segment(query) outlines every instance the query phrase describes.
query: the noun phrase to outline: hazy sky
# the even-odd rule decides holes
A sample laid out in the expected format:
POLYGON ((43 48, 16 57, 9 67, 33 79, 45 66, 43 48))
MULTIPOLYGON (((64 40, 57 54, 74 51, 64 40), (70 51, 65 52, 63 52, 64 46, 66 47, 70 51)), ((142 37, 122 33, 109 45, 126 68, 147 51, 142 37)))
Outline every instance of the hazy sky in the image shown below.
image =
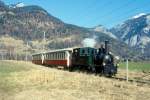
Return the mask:
POLYGON ((1 0, 8 4, 13 4, 18 2, 22 2, 26 5, 38 5, 42 7, 47 10, 50 14, 58 18, 67 23, 73 24, 86 27, 93 27, 99 25, 103 25, 109 28, 120 23, 137 14, 142 13, 150 13, 150 8, 149 3, 150 5, 150 0, 1 0))

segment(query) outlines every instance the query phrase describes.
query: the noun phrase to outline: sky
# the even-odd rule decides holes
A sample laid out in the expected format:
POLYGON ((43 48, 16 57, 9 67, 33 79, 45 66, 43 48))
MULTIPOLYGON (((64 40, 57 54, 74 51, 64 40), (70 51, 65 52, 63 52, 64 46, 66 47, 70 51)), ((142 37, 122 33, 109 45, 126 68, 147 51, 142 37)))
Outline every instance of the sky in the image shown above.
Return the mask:
POLYGON ((150 0, 1 0, 4 1, 7 5, 12 4, 14 4, 19 2, 23 2, 26 6, 29 5, 36 5, 40 6, 46 10, 52 15, 60 19, 66 23, 72 24, 84 27, 90 27, 88 28, 94 27, 98 25, 102 25, 108 28, 110 28, 116 25, 123 23, 123 21, 124 21, 140 13, 150 13, 150 8, 149 3, 150 5, 150 0))

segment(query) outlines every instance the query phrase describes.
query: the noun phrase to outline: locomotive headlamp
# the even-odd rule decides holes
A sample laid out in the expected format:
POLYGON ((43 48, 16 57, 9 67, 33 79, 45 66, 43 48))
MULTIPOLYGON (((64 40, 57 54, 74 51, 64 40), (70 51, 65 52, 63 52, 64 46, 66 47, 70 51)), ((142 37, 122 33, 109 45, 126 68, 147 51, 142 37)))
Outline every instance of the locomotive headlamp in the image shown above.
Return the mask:
POLYGON ((103 62, 103 66, 107 65, 105 64, 107 63, 103 62))
POLYGON ((109 56, 107 55, 106 54, 105 59, 109 59, 109 56))
POLYGON ((119 66, 118 62, 116 65, 119 66))

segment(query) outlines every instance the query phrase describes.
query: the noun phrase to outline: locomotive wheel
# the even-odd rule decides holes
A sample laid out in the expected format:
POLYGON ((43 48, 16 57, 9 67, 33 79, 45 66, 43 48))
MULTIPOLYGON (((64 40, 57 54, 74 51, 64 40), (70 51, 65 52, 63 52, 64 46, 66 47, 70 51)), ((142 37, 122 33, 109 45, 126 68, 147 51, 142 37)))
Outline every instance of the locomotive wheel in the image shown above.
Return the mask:
POLYGON ((94 66, 89 66, 88 69, 89 72, 94 73, 96 72, 96 70, 94 66))
POLYGON ((71 72, 73 71, 73 67, 69 67, 68 69, 70 73, 71 72))

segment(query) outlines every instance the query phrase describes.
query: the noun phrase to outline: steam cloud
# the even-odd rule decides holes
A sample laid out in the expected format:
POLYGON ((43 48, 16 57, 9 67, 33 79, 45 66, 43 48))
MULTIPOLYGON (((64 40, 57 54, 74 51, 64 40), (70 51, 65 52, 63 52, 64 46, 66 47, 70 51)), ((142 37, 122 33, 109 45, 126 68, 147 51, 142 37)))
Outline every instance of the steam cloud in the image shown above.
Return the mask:
POLYGON ((96 36, 92 37, 94 38, 85 38, 82 42, 83 46, 86 47, 94 47, 96 44, 96 36))

